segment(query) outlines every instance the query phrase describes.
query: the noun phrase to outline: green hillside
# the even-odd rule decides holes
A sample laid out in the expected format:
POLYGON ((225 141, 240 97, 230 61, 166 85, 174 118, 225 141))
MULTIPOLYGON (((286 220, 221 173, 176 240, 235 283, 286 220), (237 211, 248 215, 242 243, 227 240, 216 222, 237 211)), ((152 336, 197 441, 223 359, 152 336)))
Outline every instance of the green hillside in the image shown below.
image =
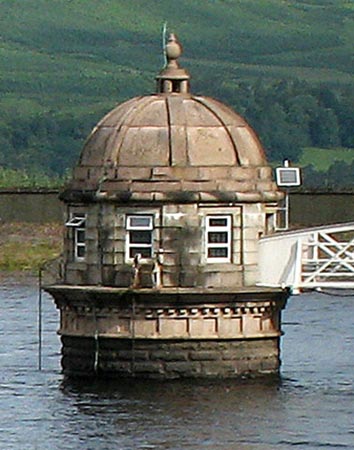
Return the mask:
MULTIPOLYGON (((129 97, 152 92, 155 87, 154 77, 163 65, 161 46, 161 30, 164 22, 168 22, 168 31, 176 32, 184 45, 183 65, 191 71, 193 90, 220 98, 241 111, 247 113, 247 101, 241 95, 245 90, 238 87, 239 83, 271 83, 275 80, 298 80, 312 86, 328 86, 336 91, 353 93, 354 0, 348 0, 156 0, 0 0, 0 165, 29 170, 38 169, 51 172, 62 172, 74 162, 85 135, 100 116, 115 104, 129 97)), ((250 114, 246 117, 256 126, 258 120, 250 114)), ((311 146, 314 142, 304 142, 304 146, 311 146)))
POLYGON ((298 163, 300 167, 304 167, 308 166, 312 164, 317 171, 322 172, 327 172, 334 163, 339 162, 343 162, 349 165, 354 161, 354 148, 339 148, 327 149, 315 148, 309 147, 311 148, 305 148, 301 157, 298 163))
POLYGON ((184 63, 197 79, 206 73, 219 74, 230 80, 262 77, 297 78, 315 82, 352 83, 354 27, 354 2, 347 0, 288 1, 270 0, 181 0, 177 1, 165 0, 25 0, 2 0, 0 6, 1 41, 0 46, 1 91, 6 97, 21 96, 49 107, 66 107, 73 102, 79 105, 111 99, 112 102, 153 89, 153 77, 162 65, 161 44, 161 28, 164 21, 180 36, 186 50, 184 63))

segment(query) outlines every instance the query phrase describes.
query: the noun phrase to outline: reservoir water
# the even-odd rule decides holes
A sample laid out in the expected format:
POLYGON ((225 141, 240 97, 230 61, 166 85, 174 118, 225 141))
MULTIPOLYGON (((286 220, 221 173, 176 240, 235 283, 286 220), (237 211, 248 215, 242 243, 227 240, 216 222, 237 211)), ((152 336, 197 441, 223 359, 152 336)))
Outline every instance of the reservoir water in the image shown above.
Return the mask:
POLYGON ((283 316, 282 361, 282 374, 279 380, 243 382, 229 381, 201 382, 197 381, 164 383, 142 381, 73 383, 64 380, 60 370, 60 344, 56 331, 58 324, 58 314, 50 297, 43 294, 43 333, 42 370, 38 371, 38 287, 31 281, 5 280, 0 289, 0 363, 0 449, 71 449, 104 450, 199 449, 221 450, 354 449, 354 295, 339 296, 316 293, 305 294, 291 298, 283 316))

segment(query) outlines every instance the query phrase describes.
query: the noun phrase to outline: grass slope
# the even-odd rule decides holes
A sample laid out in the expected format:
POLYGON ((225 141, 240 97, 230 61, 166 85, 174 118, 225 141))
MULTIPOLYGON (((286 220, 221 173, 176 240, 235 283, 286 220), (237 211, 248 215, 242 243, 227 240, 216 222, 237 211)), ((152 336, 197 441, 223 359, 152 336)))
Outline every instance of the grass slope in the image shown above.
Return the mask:
POLYGON ((0 271, 14 271, 29 270, 36 271, 48 261, 58 257, 62 250, 62 243, 61 224, 54 223, 42 224, 20 223, 0 223, 0 271))
MULTIPOLYGON (((162 68, 161 33, 162 24, 167 21, 169 30, 178 33, 185 48, 182 64, 192 73, 192 90, 218 97, 218 86, 221 82, 232 90, 238 81, 262 78, 288 79, 295 78, 313 83, 330 83, 334 85, 353 85, 352 43, 354 39, 354 0, 178 0, 25 0, 0 0, 0 127, 7 117, 10 121, 54 112, 55 116, 79 118, 92 125, 117 103, 130 97, 155 91, 155 75, 162 68)), ((75 157, 78 150, 72 142, 65 143, 61 146, 75 157)), ((50 158, 41 148, 31 154, 29 159, 50 158)), ((6 125, 0 135, 6 135, 6 125)), ((7 172, 5 178, 14 175, 7 172)))
POLYGON ((354 12, 353 1, 345 0, 280 1, 276 0, 181 0, 177 2, 169 0, 55 0, 2 0, 0 4, 1 39, 0 44, 0 72, 1 108, 15 108, 25 114, 37 105, 49 109, 61 108, 79 112, 87 105, 113 104, 128 97, 153 90, 155 73, 162 67, 161 46, 161 26, 165 20, 180 37, 186 49, 184 65, 190 69, 195 79, 209 73, 220 74, 228 80, 262 77, 295 77, 316 82, 351 83, 352 60, 351 55, 354 32, 354 12))
POLYGON ((354 159, 354 149, 346 148, 335 148, 333 149, 308 147, 304 149, 301 157, 298 164, 301 167, 305 167, 312 164, 317 171, 326 172, 332 164, 338 161, 342 161, 350 165, 354 159))

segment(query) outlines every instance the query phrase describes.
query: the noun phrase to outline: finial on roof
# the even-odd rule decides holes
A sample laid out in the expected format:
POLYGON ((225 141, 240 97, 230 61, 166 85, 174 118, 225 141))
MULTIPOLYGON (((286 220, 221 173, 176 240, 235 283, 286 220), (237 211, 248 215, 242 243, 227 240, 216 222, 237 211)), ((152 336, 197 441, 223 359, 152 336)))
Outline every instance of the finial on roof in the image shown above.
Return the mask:
POLYGON ((174 33, 171 33, 168 39, 168 41, 165 48, 166 56, 168 61, 168 65, 170 65, 170 63, 174 65, 178 65, 177 60, 181 55, 183 51, 182 47, 174 33))
POLYGON ((167 43, 164 48, 164 52, 167 60, 165 66, 159 75, 156 77, 158 82, 157 89, 159 93, 176 93, 187 94, 189 91, 189 81, 190 77, 187 71, 179 66, 178 59, 183 54, 183 49, 175 34, 171 33, 169 36, 167 43))

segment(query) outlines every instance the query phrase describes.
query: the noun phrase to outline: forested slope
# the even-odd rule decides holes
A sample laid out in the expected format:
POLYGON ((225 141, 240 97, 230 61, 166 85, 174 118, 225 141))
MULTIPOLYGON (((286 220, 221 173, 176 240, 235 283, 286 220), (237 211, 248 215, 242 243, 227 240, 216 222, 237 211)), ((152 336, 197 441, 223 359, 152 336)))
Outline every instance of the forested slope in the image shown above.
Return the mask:
POLYGON ((302 147, 353 147, 354 86, 353 77, 354 5, 353 0, 283 0, 140 0, 2 0, 0 4, 0 165, 6 168, 18 168, 34 173, 60 174, 73 165, 84 139, 90 128, 108 109, 129 97, 154 91, 154 76, 162 68, 161 25, 167 20, 169 30, 177 33, 185 48, 183 64, 192 73, 192 90, 219 98, 245 115, 260 135, 272 160, 280 160, 285 156, 293 160, 300 159, 302 147))

